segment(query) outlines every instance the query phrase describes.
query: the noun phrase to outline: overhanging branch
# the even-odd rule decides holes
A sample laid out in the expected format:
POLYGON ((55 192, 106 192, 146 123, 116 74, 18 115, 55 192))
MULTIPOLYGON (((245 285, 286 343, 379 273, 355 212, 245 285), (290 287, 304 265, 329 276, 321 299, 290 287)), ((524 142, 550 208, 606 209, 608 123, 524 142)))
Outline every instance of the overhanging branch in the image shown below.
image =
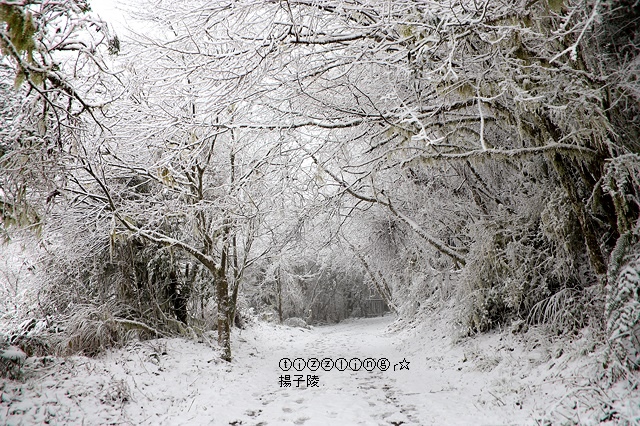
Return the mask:
POLYGON ((351 185, 349 185, 329 170, 323 165, 319 163, 316 157, 312 154, 308 153, 316 165, 317 165, 344 189, 346 193, 362 201, 378 204, 387 207, 392 214, 406 224, 429 244, 437 250, 451 258, 455 262, 460 265, 464 266, 466 262, 463 256, 454 249, 442 241, 431 235, 420 226, 417 222, 396 209, 387 198, 387 201, 381 199, 363 195, 354 190, 351 185))

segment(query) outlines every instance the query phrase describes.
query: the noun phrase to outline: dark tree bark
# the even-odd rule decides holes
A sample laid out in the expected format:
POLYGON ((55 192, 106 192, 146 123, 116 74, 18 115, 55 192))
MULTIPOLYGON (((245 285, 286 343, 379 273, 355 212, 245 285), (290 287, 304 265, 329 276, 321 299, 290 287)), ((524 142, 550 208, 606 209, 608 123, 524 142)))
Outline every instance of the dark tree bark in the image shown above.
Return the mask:
POLYGON ((217 299, 218 316, 217 320, 218 324, 218 342, 223 351, 222 358, 226 361, 231 361, 231 338, 230 333, 231 329, 230 324, 230 298, 228 292, 228 282, 224 268, 218 268, 215 274, 216 295, 217 299))
POLYGON ((561 183, 566 192, 572 207, 578 219, 584 238, 585 243, 589 257, 591 266, 594 272, 599 275, 604 275, 607 271, 607 265, 599 244, 592 219, 590 218, 585 206, 579 199, 578 192, 565 162, 560 153, 554 153, 552 162, 558 175, 561 183))

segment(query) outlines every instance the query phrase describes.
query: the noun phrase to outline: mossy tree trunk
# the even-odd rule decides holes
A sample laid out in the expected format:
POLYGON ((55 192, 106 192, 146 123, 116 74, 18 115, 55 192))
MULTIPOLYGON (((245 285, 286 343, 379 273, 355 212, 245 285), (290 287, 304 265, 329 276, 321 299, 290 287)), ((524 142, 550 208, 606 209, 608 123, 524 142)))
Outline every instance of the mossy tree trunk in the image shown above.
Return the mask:
POLYGON ((604 276, 607 271, 607 265, 598 240, 593 222, 589 215, 584 204, 579 199, 577 188, 562 156, 560 153, 554 153, 552 162, 562 185, 570 201, 573 210, 576 215, 583 234, 592 269, 598 276, 604 276))

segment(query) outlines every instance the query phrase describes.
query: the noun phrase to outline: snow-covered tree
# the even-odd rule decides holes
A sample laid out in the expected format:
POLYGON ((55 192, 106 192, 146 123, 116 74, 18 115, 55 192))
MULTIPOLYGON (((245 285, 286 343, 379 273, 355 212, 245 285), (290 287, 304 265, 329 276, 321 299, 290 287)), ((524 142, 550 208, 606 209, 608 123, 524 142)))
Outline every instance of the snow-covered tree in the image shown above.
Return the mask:
MULTIPOLYGON (((195 263, 204 268, 214 282, 219 339, 230 359, 230 326, 245 270, 263 255, 279 265, 262 265, 269 282, 277 282, 277 270, 300 276, 306 273, 280 251, 292 240, 304 241, 315 249, 325 235, 351 252, 361 269, 390 304, 406 315, 415 315, 423 298, 459 296, 462 326, 468 331, 483 331, 510 319, 550 322, 567 329, 589 322, 589 311, 604 310, 604 285, 608 278, 610 290, 638 238, 638 181, 632 178, 638 146, 638 39, 628 24, 638 17, 631 2, 553 0, 498 2, 401 0, 175 1, 141 2, 138 16, 146 21, 139 33, 121 43, 119 85, 88 78, 79 86, 56 85, 58 70, 40 71, 51 60, 32 61, 30 40, 9 42, 12 27, 30 30, 30 9, 3 5, 4 38, 14 74, 36 93, 47 83, 42 99, 51 118, 64 106, 58 98, 72 101, 65 111, 67 123, 103 94, 120 93, 118 99, 99 108, 102 115, 94 129, 70 133, 64 185, 55 185, 43 193, 64 193, 76 217, 96 223, 113 248, 120 239, 138 239, 152 245, 150 250, 183 253, 165 280, 182 282, 172 297, 185 297, 195 263), (314 238, 299 238, 300 230, 310 223, 314 238)), ((70 45, 92 58, 85 35, 70 45)), ((324 257, 309 264, 308 272, 333 263, 324 257)), ((303 280, 293 279, 300 301, 305 300, 303 280)), ((19 106, 6 101, 2 106, 10 117, 19 106)), ((174 316, 186 317, 181 307, 174 316)))
POLYGON ((0 129, 0 212, 4 224, 34 225, 41 222, 43 211, 41 204, 56 197, 58 188, 65 179, 60 160, 70 150, 72 133, 80 124, 81 115, 95 115, 96 108, 109 99, 102 83, 105 69, 100 53, 102 47, 106 50, 110 40, 104 24, 87 14, 90 10, 88 4, 82 1, 55 1, 44 0, 25 2, 0 1, 0 115, 2 122, 0 129))
MULTIPOLYGON (((611 5, 597 2, 523 2, 501 3, 385 1, 350 2, 330 0, 317 2, 160 2, 145 10, 156 19, 151 32, 141 39, 140 60, 154 71, 137 77, 153 81, 164 102, 148 104, 167 129, 196 124, 216 134, 241 130, 279 137, 315 164, 317 194, 329 201, 344 197, 354 216, 367 206, 381 209, 381 218, 409 235, 412 248, 395 254, 424 272, 429 264, 439 264, 437 270, 463 269, 472 312, 489 316, 487 320, 469 319, 472 329, 483 329, 512 315, 527 317, 555 305, 553 295, 580 292, 605 276, 608 255, 621 231, 616 223, 622 213, 628 221, 638 216, 636 210, 613 210, 614 200, 601 186, 605 162, 634 148, 627 135, 615 131, 612 116, 626 100, 634 99, 631 80, 599 65, 608 54, 598 22, 609 19, 611 5), (587 258, 590 269, 575 268, 587 258), (180 105, 180 115, 166 105, 180 105), (547 262, 550 253, 557 262, 547 262)), ((624 61, 627 73, 633 74, 633 61, 624 61)), ((150 92, 139 99, 154 98, 150 92)))

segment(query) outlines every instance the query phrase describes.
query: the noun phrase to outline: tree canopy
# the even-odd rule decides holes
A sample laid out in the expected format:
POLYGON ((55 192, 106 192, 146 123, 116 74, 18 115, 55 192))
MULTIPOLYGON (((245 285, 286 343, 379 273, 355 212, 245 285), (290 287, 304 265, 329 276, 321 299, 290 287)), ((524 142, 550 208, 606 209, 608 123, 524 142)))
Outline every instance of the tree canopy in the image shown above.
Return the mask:
MULTIPOLYGON (((285 1, 153 1, 135 6, 138 18, 147 21, 144 32, 113 37, 82 1, 0 2, 1 95, 0 200, 3 233, 13 224, 38 226, 46 243, 58 248, 48 259, 63 268, 50 291, 84 285, 81 300, 69 295, 64 302, 92 304, 107 300, 119 306, 118 323, 145 333, 200 333, 215 322, 226 359, 231 360, 230 330, 244 309, 277 311, 279 317, 342 318, 354 312, 369 288, 404 318, 420 316, 427 307, 457 299, 459 329, 464 333, 481 332, 509 322, 546 323, 566 332, 588 325, 605 330, 615 348, 626 352, 639 327, 637 297, 627 286, 638 256, 640 167, 637 12, 632 3, 596 0, 470 1, 289 0, 285 1)), ((636 358, 624 355, 620 365, 638 367, 636 358)), ((65 310, 52 302, 50 312, 65 310)))

